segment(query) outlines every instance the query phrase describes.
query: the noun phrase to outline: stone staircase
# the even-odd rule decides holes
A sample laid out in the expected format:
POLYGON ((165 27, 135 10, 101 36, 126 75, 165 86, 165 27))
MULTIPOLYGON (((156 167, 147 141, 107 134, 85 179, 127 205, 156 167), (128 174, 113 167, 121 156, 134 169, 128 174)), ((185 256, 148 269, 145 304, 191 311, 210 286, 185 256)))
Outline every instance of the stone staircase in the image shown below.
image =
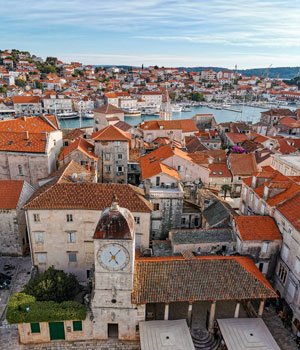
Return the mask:
POLYGON ((192 329, 191 332, 192 339, 196 350, 217 350, 219 347, 220 343, 220 339, 216 339, 212 334, 205 329, 192 329))

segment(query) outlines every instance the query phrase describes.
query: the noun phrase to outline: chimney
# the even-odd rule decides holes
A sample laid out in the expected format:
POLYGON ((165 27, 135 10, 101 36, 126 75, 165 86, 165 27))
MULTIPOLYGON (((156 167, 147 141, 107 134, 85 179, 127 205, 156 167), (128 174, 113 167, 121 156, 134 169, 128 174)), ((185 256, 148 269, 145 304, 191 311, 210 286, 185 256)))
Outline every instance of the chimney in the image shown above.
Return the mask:
POLYGON ((252 187, 251 185, 252 188, 256 188, 257 180, 256 176, 252 176, 252 185, 251 183, 252 187))
POLYGON ((23 119, 26 123, 26 118, 28 117, 24 116, 23 115, 23 119))
POLYGON ((24 140, 29 140, 29 132, 27 131, 25 131, 23 132, 24 136, 24 140))

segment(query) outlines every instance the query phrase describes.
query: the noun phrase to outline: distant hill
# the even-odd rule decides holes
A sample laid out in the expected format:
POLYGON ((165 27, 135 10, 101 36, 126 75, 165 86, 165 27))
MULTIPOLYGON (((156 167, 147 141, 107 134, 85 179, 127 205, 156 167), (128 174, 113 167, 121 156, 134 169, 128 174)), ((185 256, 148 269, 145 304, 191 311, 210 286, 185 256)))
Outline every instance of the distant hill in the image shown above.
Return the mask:
MULTIPOLYGON (((300 67, 275 67, 273 68, 257 68, 241 70, 238 70, 238 72, 246 76, 253 76, 251 75, 260 76, 266 76, 267 71, 268 69, 268 75, 270 78, 274 78, 278 77, 281 79, 292 79, 298 75, 300 75, 300 67)), ((227 68, 215 67, 177 67, 180 69, 190 71, 201 71, 205 69, 212 69, 217 72, 221 70, 228 70, 227 68)))

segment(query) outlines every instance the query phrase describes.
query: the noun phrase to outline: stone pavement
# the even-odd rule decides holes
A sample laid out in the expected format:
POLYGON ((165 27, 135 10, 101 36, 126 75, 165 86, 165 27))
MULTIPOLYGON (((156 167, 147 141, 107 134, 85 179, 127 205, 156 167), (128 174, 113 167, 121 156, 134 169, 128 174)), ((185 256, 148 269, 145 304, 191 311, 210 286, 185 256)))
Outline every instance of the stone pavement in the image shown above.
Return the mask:
POLYGON ((289 329, 285 328, 281 320, 276 313, 274 307, 270 306, 269 310, 264 310, 263 319, 274 338, 279 346, 281 350, 299 350, 298 346, 297 346, 293 335, 289 329))
POLYGON ((31 260, 29 256, 27 257, 0 257, 0 272, 6 273, 10 273, 12 278, 10 288, 9 290, 0 290, 0 320, 4 320, 3 314, 5 311, 7 302, 12 292, 13 293, 22 291, 24 285, 29 281, 31 274, 31 260), (10 265, 13 267, 10 272, 4 271, 4 265, 10 265))

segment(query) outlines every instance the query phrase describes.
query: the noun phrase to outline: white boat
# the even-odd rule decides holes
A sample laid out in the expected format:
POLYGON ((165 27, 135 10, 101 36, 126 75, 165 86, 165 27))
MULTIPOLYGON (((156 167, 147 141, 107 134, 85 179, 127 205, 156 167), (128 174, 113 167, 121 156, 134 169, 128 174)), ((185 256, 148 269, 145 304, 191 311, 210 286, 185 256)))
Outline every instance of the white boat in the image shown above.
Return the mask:
POLYGON ((68 112, 64 113, 57 113, 56 116, 60 119, 73 119, 78 118, 78 114, 74 112, 68 112))
POLYGON ((191 110, 192 109, 188 106, 183 106, 182 108, 182 112, 190 112, 191 110))
POLYGON ((127 108, 129 109, 124 109, 124 116, 127 117, 140 117, 141 115, 141 111, 138 110, 133 108, 127 108))
POLYGON ((142 109, 141 114, 144 115, 155 115, 160 112, 156 109, 158 108, 148 107, 146 107, 142 109))
POLYGON ((174 113, 178 112, 182 112, 182 107, 178 105, 172 105, 171 108, 172 108, 172 112, 176 112, 174 113))
POLYGON ((89 111, 85 113, 83 113, 82 118, 85 119, 94 119, 94 113, 90 111, 89 111))
POLYGON ((229 108, 232 106, 229 104, 225 103, 221 106, 224 108, 229 108))

